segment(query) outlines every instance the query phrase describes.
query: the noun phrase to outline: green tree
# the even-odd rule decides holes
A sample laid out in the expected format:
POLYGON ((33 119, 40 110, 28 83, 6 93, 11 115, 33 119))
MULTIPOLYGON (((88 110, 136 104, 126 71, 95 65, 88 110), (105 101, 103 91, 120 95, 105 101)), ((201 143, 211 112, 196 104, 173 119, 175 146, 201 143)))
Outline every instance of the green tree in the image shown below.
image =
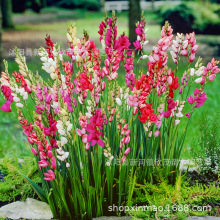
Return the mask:
POLYGON ((47 0, 41 0, 41 7, 44 8, 47 6, 47 0))
POLYGON ((135 31, 136 25, 137 22, 140 21, 141 16, 140 1, 141 0, 129 0, 129 37, 130 41, 132 44, 133 47, 133 42, 135 42, 137 38, 135 31))
POLYGON ((10 0, 2 0, 1 3, 2 19, 2 24, 4 28, 13 28, 14 26, 12 16, 12 1, 10 0))

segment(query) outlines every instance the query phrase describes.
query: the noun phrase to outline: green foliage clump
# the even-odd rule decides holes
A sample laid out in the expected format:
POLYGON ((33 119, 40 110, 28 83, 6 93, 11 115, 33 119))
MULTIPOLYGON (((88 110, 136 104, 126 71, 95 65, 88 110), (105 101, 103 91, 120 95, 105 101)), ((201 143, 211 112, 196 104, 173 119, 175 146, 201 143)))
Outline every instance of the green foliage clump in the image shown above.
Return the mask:
POLYGON ((220 204, 220 188, 214 183, 208 186, 197 184, 193 186, 189 186, 188 182, 185 181, 185 176, 179 176, 177 180, 175 185, 171 185, 163 178, 161 170, 157 169, 155 174, 157 183, 149 183, 145 182, 144 185, 136 184, 135 191, 135 195, 133 199, 133 207, 140 207, 135 210, 128 213, 136 219, 185 219, 189 216, 194 216, 215 215, 220 204))
POLYGON ((33 198, 37 196, 35 192, 29 183, 25 181, 23 177, 19 172, 27 176, 37 183, 40 183, 41 180, 39 176, 36 161, 34 158, 30 157, 24 157, 20 162, 18 159, 10 158, 5 158, 0 160, 0 169, 1 173, 4 173, 4 179, 5 181, 0 182, 0 201, 3 202, 12 202, 18 200, 22 201, 27 200, 25 199, 29 197, 33 198))
POLYGON ((194 31, 197 33, 202 34, 210 34, 219 35, 220 33, 220 12, 219 14, 220 6, 217 4, 209 4, 207 5, 201 4, 194 2, 185 2, 178 5, 164 5, 160 10, 161 20, 161 24, 164 24, 166 20, 168 20, 173 28, 175 33, 176 32, 187 33, 194 31))
POLYGON ((219 115, 220 113, 218 113, 215 117, 214 119, 210 119, 205 113, 201 121, 200 130, 200 134, 199 138, 197 142, 193 142, 198 144, 192 146, 191 153, 193 158, 197 164, 199 169, 201 173, 219 172, 220 160, 220 119, 219 115))

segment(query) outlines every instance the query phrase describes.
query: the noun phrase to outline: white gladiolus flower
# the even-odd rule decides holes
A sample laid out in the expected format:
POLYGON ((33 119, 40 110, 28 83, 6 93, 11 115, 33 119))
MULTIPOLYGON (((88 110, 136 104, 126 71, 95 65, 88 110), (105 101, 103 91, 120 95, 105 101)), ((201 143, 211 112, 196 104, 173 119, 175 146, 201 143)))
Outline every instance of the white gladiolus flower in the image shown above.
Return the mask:
POLYGON ((80 104, 83 104, 83 102, 81 98, 79 97, 81 96, 78 96, 78 100, 80 104))
POLYGON ((196 69, 192 68, 191 67, 190 76, 193 76, 195 74, 195 70, 196 69))
POLYGON ((59 104, 58 102, 52 102, 54 103, 50 106, 53 106, 51 107, 55 109, 56 108, 60 105, 59 104))
POLYGON ((66 163, 66 167, 69 168, 70 166, 70 164, 68 163, 66 163))
POLYGON ((181 117, 183 117, 183 114, 180 112, 179 112, 175 115, 180 118, 181 117))
POLYGON ((61 129, 58 129, 58 133, 61 135, 65 135, 65 130, 61 129))
POLYGON ((69 154, 69 152, 65 152, 63 156, 66 158, 68 158, 69 154))
POLYGON ((52 80, 55 80, 56 78, 56 74, 52 73, 50 75, 52 80))
POLYGON ((173 124, 178 125, 180 122, 180 120, 175 120, 175 123, 173 124))
POLYGON ((144 59, 148 58, 148 55, 144 55, 140 57, 140 59, 144 59))
POLYGON ((183 108, 181 107, 179 107, 178 110, 180 112, 182 112, 183 108))
POLYGON ((46 57, 42 57, 39 59, 43 62, 47 62, 47 58, 46 57))
POLYGON ((141 39, 139 35, 137 37, 138 42, 139 41, 141 41, 141 39))
POLYGON ((143 44, 145 47, 149 42, 149 40, 146 40, 143 44))
POLYGON ((18 102, 20 102, 20 98, 19 98, 16 96, 14 96, 13 99, 13 101, 18 102))
POLYGON ((202 78, 201 76, 199 79, 198 77, 195 81, 195 83, 201 83, 203 79, 202 78))
POLYGON ((124 99, 127 99, 129 95, 130 94, 126 93, 124 95, 124 99))
POLYGON ((89 118, 93 117, 91 116, 93 115, 89 112, 85 113, 85 115, 89 118))
POLYGON ((55 68, 52 66, 51 65, 50 69, 53 74, 55 72, 55 68))
POLYGON ((63 155, 65 153, 62 148, 60 148, 56 150, 58 154, 63 155))
POLYGON ((168 84, 170 85, 172 82, 173 81, 171 76, 169 76, 168 79, 168 84))
POLYGON ((172 48, 175 53, 179 52, 178 51, 177 47, 174 46, 176 45, 172 45, 172 48))
POLYGON ((58 154, 57 159, 59 159, 61 161, 65 161, 66 158, 63 156, 59 156, 58 154))
POLYGON ((199 71, 199 70, 195 72, 195 75, 200 76, 203 74, 203 71, 199 71))
POLYGON ((176 53, 175 53, 172 51, 170 51, 170 53, 172 57, 172 58, 176 59, 177 57, 176 53))
POLYGON ((63 60, 63 54, 60 53, 59 56, 59 58, 62 62, 63 60))
POLYGON ((73 40, 69 33, 67 33, 67 38, 69 42, 72 42, 73 40))
POLYGON ((105 155, 103 156, 108 157, 108 154, 106 153, 103 154, 105 155))
POLYGON ((110 162, 106 162, 106 165, 109 166, 110 166, 110 162))
POLYGON ((19 91, 20 95, 23 96, 24 96, 25 91, 24 88, 20 88, 19 91))
POLYGON ((173 44, 177 49, 179 46, 179 45, 177 41, 173 40, 173 44))
POLYGON ((188 45, 188 41, 186 40, 184 41, 183 42, 183 49, 186 49, 188 45))
POLYGON ((69 124, 67 128, 67 131, 71 131, 73 126, 72 124, 69 124))
POLYGON ((20 108, 23 108, 25 106, 21 103, 16 103, 16 106, 20 108))
POLYGON ((67 144, 68 141, 67 140, 65 137, 61 137, 61 145, 63 145, 67 144))
POLYGON ((116 98, 116 102, 120 107, 122 104, 122 103, 120 99, 118 98, 116 98))
POLYGON ((110 159, 111 162, 114 158, 114 156, 112 156, 108 159, 110 159))
POLYGON ((23 98, 25 100, 29 99, 28 98, 28 94, 29 93, 25 92, 23 98))

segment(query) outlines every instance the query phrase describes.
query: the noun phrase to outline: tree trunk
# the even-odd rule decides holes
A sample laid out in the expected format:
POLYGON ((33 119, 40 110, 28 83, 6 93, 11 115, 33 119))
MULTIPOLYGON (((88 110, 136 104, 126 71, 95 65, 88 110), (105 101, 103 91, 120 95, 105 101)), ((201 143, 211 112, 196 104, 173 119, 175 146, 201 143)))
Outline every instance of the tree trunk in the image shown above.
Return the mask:
POLYGON ((155 0, 151 0, 152 4, 152 11, 155 11, 155 0))
MULTIPOLYGON (((3 69, 2 61, 4 60, 2 60, 3 54, 2 39, 2 15, 1 10, 0 11, 0 73, 3 69)), ((0 9, 1 9, 1 0, 0 2, 0 9)))
POLYGON ((1 0, 2 6, 1 4, 2 14, 2 18, 3 22, 2 23, 4 28, 13 28, 14 26, 12 18, 12 1, 10 0, 1 0))
POLYGON ((132 45, 130 46, 134 48, 133 43, 134 42, 137 40, 137 36, 135 32, 136 24, 139 20, 140 21, 141 16, 140 1, 141 0, 129 0, 129 38, 132 45))
POLYGON ((100 0, 101 12, 104 13, 105 11, 105 0, 100 0))

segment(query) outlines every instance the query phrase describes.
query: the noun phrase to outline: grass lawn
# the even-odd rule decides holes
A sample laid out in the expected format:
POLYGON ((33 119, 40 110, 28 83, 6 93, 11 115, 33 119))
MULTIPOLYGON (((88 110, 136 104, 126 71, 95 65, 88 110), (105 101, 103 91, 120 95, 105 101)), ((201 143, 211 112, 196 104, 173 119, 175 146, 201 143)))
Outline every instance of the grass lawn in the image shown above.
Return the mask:
MULTIPOLYGON (((103 20, 104 17, 102 13, 87 12, 82 10, 58 10, 53 8, 51 9, 47 9, 42 13, 56 13, 61 20, 59 21, 35 24, 18 24, 16 27, 16 31, 22 32, 29 31, 33 31, 30 39, 34 40, 34 34, 39 32, 42 39, 45 37, 46 33, 51 34, 52 40, 54 36, 62 41, 66 41, 66 30, 70 22, 75 22, 77 29, 77 36, 82 37, 83 30, 86 29, 91 38, 98 42, 98 36, 97 32, 99 23, 103 20), (62 18, 68 19, 63 21, 62 18), (69 18, 73 17, 73 19, 69 18)), ((21 127, 17 120, 13 117, 12 113, 5 113, 0 110, 0 128, 1 134, 0 143, 0 158, 9 154, 18 154, 31 155, 30 151, 26 148, 27 142, 23 134, 21 127)), ((220 98, 219 94, 220 88, 220 73, 216 78, 214 82, 207 86, 206 91, 208 98, 206 101, 205 105, 198 109, 195 113, 193 119, 189 128, 185 143, 188 147, 184 154, 184 158, 190 158, 189 148, 199 135, 198 129, 200 124, 202 114, 207 113, 213 118, 215 117, 215 113, 220 110, 220 98)), ((149 24, 148 26, 149 30, 147 36, 149 40, 155 42, 159 39, 160 33, 160 26, 151 24, 156 18, 154 13, 149 12, 145 14, 149 24)), ((119 34, 123 32, 128 33, 128 14, 124 12, 118 14, 118 30, 119 34)), ((47 74, 40 69, 41 65, 39 57, 28 57, 27 59, 29 68, 34 72, 38 70, 43 76, 47 77, 47 74)), ((18 70, 15 62, 10 59, 9 62, 9 73, 18 70)), ((178 76, 182 75, 186 67, 186 64, 183 60, 178 71, 178 76)), ((121 71, 119 75, 119 81, 121 82, 125 80, 124 71, 121 71)), ((19 14, 15 16, 18 19, 24 16, 19 14)), ((0 104, 4 103, 2 97, 0 97, 0 104)), ((175 68, 174 63, 171 67, 175 68)))

